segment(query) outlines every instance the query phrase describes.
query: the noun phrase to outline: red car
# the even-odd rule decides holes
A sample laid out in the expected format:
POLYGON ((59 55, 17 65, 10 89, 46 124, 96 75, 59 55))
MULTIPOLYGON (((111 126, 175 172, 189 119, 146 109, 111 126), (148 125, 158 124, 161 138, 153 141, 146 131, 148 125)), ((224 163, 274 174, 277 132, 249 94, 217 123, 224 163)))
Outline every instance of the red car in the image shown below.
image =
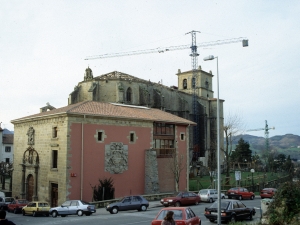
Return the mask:
POLYGON ((196 194, 192 192, 180 192, 174 197, 168 197, 161 199, 160 203, 166 207, 170 206, 174 206, 178 207, 182 205, 189 205, 198 204, 201 202, 201 198, 196 194))
POLYGON ((249 199, 253 200, 255 198, 255 194, 254 193, 249 191, 245 188, 241 187, 234 187, 236 188, 232 188, 227 191, 227 195, 229 199, 235 198, 240 200, 245 199, 249 199))
POLYGON ((278 189, 272 188, 263 188, 265 189, 261 190, 260 195, 262 199, 265 198, 273 198, 273 197, 275 194, 277 190, 278 189))
POLYGON ((16 199, 9 204, 8 205, 8 212, 14 212, 15 214, 22 211, 22 208, 28 204, 29 202, 25 199, 16 199))
POLYGON ((200 217, 196 216, 196 215, 192 210, 191 208, 187 207, 168 207, 170 208, 165 208, 161 209, 159 213, 157 214, 156 218, 152 221, 151 225, 161 225, 162 221, 166 215, 168 211, 173 211, 174 213, 173 218, 176 222, 177 225, 201 225, 201 221, 200 217))

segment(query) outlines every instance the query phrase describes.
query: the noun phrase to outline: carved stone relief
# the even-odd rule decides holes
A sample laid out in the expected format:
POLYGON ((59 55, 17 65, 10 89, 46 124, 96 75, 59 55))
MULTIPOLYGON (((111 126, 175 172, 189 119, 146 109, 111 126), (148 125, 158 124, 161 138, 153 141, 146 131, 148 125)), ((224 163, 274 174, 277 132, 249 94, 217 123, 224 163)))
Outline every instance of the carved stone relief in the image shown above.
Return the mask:
POLYGON ((28 147, 24 153, 23 156, 23 164, 26 165, 38 166, 39 164, 39 156, 35 149, 31 147, 28 147))
POLYGON ((33 127, 29 127, 28 132, 27 130, 28 140, 28 145, 34 145, 34 137, 35 129, 34 131, 33 127))
POLYGON ((109 145, 105 145, 105 171, 107 171, 113 174, 118 174, 122 173, 127 170, 128 170, 128 146, 120 142, 113 142, 109 145))

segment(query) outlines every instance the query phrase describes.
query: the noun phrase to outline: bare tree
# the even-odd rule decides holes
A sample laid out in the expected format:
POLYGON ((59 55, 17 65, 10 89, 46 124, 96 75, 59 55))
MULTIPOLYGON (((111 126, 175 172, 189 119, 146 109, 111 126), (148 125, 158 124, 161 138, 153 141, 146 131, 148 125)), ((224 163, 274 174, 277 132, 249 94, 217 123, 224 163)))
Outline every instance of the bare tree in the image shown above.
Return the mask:
POLYGON ((186 167, 186 160, 184 155, 182 154, 179 155, 178 151, 179 150, 175 149, 172 154, 168 161, 168 165, 167 165, 172 174, 173 174, 175 182, 175 189, 177 193, 179 190, 179 182, 181 174, 181 173, 186 167))
POLYGON ((232 143, 235 137, 243 133, 244 131, 244 124, 240 116, 236 113, 234 114, 228 113, 224 120, 224 126, 223 126, 225 138, 225 148, 220 148, 223 150, 225 157, 225 162, 224 160, 225 165, 226 179, 225 184, 229 186, 230 178, 229 180, 230 174, 230 166, 231 160, 230 162, 230 157, 232 153, 232 143))

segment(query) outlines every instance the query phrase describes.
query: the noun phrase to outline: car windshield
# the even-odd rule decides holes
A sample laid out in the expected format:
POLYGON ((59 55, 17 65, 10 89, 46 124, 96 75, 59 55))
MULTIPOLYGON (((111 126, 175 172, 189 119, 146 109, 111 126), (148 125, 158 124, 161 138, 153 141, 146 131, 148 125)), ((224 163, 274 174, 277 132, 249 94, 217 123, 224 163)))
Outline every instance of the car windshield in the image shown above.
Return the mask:
MULTIPOLYGON (((175 221, 176 220, 181 220, 182 218, 182 210, 172 210, 174 213, 173 217, 175 221)), ((157 220, 163 220, 166 215, 168 211, 171 211, 169 210, 162 210, 159 214, 157 218, 157 220)))
POLYGON ((238 190, 238 188, 230 188, 229 191, 233 191, 238 190))
POLYGON ((178 192, 180 193, 176 193, 178 194, 175 196, 180 197, 184 194, 182 192, 178 192))
POLYGON ((19 200, 18 202, 21 204, 27 204, 29 202, 26 200, 19 200))
MULTIPOLYGON (((221 208, 223 209, 227 209, 227 208, 230 203, 229 201, 221 201, 221 208)), ((218 202, 217 201, 213 203, 210 207, 211 208, 218 208, 218 202)))

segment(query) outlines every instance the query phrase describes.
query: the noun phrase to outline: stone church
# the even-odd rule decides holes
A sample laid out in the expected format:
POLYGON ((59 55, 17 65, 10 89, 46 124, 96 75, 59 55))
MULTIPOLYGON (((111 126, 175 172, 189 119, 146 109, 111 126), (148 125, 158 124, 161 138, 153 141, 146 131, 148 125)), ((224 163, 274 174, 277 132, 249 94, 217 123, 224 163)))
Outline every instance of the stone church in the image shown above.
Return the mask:
MULTIPOLYGON (((190 128, 190 141, 189 146, 191 165, 201 164, 210 170, 214 170, 216 159, 215 153, 217 148, 217 100, 214 96, 212 84, 213 75, 211 71, 207 72, 203 71, 200 65, 196 72, 195 80, 193 83, 193 71, 181 72, 180 68, 177 74, 177 86, 168 87, 161 84, 152 82, 149 80, 144 80, 125 73, 115 71, 110 73, 94 77, 91 68, 86 68, 84 75, 84 79, 75 86, 74 91, 70 93, 68 100, 68 104, 72 104, 87 100, 103 102, 111 102, 132 105, 143 106, 160 109, 183 118, 196 122, 198 126, 190 128), (192 109, 195 105, 196 109, 192 109)), ((223 100, 220 100, 220 130, 223 130, 223 100)), ((223 135, 220 135, 220 146, 223 146, 224 140, 223 135)), ((194 171, 191 172, 196 173, 197 168, 193 167, 194 171)), ((223 160, 223 154, 220 159, 223 160)))

